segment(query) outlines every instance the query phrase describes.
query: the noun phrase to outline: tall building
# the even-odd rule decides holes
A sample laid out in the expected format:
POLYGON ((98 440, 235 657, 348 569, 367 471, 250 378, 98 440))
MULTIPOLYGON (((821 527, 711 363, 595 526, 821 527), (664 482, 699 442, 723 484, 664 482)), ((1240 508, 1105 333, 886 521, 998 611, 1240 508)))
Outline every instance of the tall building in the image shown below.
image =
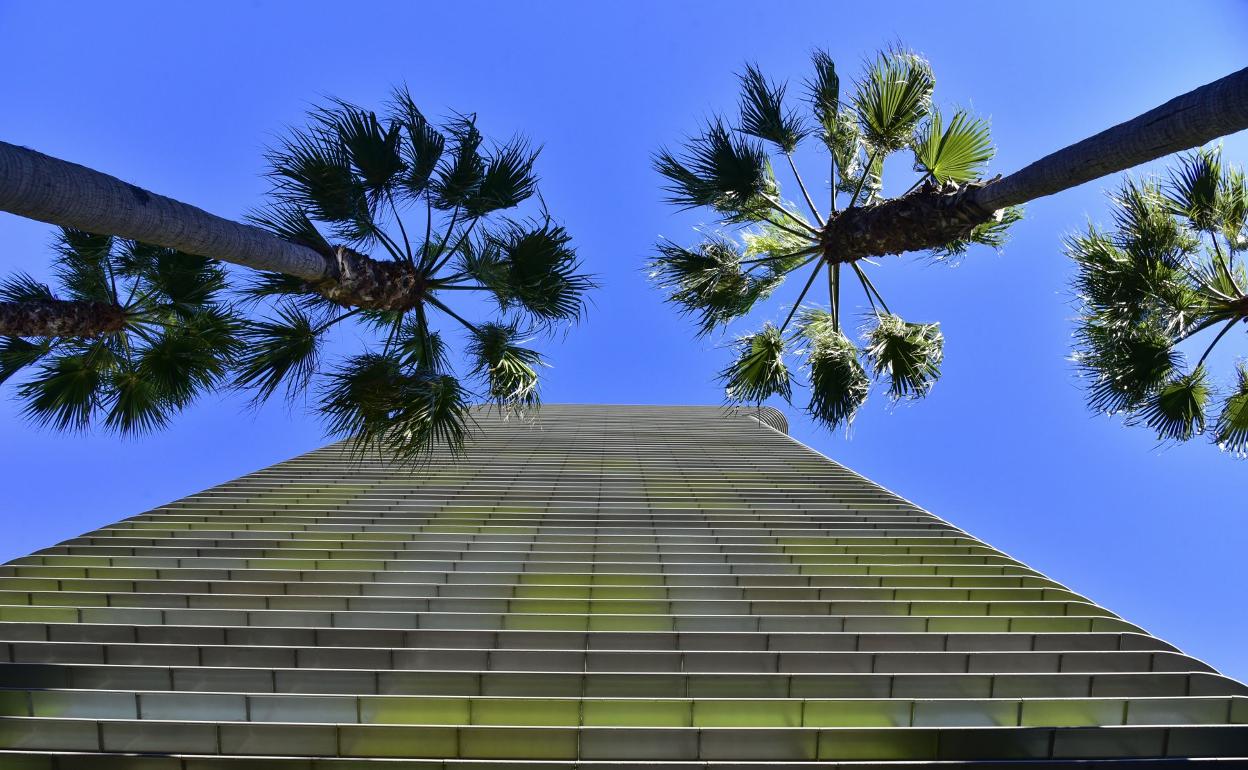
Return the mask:
POLYGON ((742 767, 756 763, 1034 759, 1054 768, 1073 758, 1248 757, 1248 689, 1052 580, 789 438, 779 411, 673 407, 546 406, 532 422, 481 415, 481 434, 459 462, 442 456, 415 470, 377 459, 353 460, 339 445, 324 448, 0 566, 0 768, 182 770, 437 767, 565 769, 597 766, 742 767))

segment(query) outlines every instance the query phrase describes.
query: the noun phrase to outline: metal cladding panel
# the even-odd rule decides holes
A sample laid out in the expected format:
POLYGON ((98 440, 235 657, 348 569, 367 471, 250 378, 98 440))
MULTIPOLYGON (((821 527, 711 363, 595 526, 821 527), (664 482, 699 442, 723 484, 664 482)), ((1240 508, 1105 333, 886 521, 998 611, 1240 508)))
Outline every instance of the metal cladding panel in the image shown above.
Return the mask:
POLYGON ((479 430, 460 459, 438 454, 414 468, 330 446, 0 565, 0 768, 222 768, 495 767, 558 768, 651 766, 744 769, 760 763, 924 763, 1032 760, 1051 768, 1075 759, 1123 765, 1179 757, 1248 757, 1248 689, 1007 555, 792 440, 777 410, 630 406, 547 406, 525 419, 478 411, 479 430))

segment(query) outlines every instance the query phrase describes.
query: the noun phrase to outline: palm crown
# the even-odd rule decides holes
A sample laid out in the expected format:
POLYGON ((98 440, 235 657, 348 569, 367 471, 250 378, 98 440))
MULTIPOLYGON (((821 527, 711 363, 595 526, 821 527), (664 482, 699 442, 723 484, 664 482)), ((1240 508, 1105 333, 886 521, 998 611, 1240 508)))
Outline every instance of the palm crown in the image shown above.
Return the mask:
POLYGON ((126 240, 65 229, 58 233, 54 269, 60 291, 20 273, 0 284, 0 302, 37 303, 66 299, 117 312, 120 322, 114 330, 88 337, 4 337, 0 343, 0 383, 26 368, 31 374, 16 390, 26 415, 37 423, 61 429, 84 429, 98 423, 118 433, 140 433, 165 426, 171 418, 203 393, 221 386, 240 348, 241 321, 223 300, 226 277, 219 265, 205 258, 126 240))
POLYGON ((416 457, 437 444, 457 449, 463 441, 473 394, 453 372, 445 343, 430 316, 438 313, 464 327, 469 373, 482 389, 481 397, 511 409, 537 404, 540 354, 524 346, 528 338, 580 318, 592 280, 583 273, 566 231, 542 209, 529 219, 502 216, 536 194, 535 151, 523 138, 487 146, 473 116, 456 116, 439 130, 425 118, 404 89, 397 90, 383 117, 341 100, 311 114, 309 128, 296 132, 268 154, 274 183, 271 206, 253 215, 253 221, 284 238, 311 247, 327 257, 365 247, 389 256, 378 263, 385 280, 410 300, 368 306, 334 302, 332 293, 288 276, 268 273, 245 290, 253 299, 270 303, 270 317, 249 327, 237 379, 263 400, 283 386, 289 397, 303 392, 319 374, 317 406, 333 433, 352 436, 357 447, 385 447, 401 458, 416 457), (350 320, 373 342, 369 349, 321 371, 320 357, 325 332, 350 320), (475 291, 493 302, 494 318, 484 322, 469 322, 450 298, 470 296, 475 291))
MULTIPOLYGON (((881 177, 886 156, 909 149, 918 178, 903 196, 934 191, 949 192, 980 180, 993 153, 987 123, 960 109, 947 119, 932 103, 934 76, 926 60, 900 48, 884 51, 868 62, 847 103, 841 100, 840 81, 831 57, 819 50, 813 56, 813 75, 806 85, 807 116, 786 106, 787 85, 771 82, 752 64, 740 77, 742 94, 736 126, 717 116, 679 154, 663 149, 655 155, 655 167, 665 179, 668 201, 682 208, 709 208, 719 221, 717 231, 692 248, 664 241, 650 264, 651 275, 673 304, 696 321, 699 335, 709 335, 751 311, 793 272, 808 268, 804 287, 784 321, 737 339, 735 360, 720 373, 729 402, 760 402, 775 395, 790 400, 794 377, 788 362, 792 356, 803 356, 810 396, 805 411, 825 426, 848 425, 867 398, 873 379, 883 382, 893 400, 925 397, 940 374, 943 338, 937 323, 909 323, 890 310, 856 255, 839 253, 831 233, 834 224, 848 213, 883 202, 881 177), (817 207, 794 162, 794 150, 813 135, 831 156, 830 209, 824 214, 817 207), (848 264, 871 309, 860 345, 842 330, 841 264, 848 264), (784 157, 812 221, 783 197, 770 160, 784 157), (828 308, 801 306, 823 268, 827 267, 828 308)), ((973 242, 999 247, 1019 211, 1007 209, 961 238, 941 244, 931 252, 942 261, 960 256, 973 242)))
POLYGON ((1222 163, 1220 148, 1198 150, 1183 157, 1166 180, 1126 180, 1113 196, 1113 228, 1107 231, 1092 226, 1067 240, 1066 251, 1079 268, 1075 282, 1079 313, 1075 359, 1088 383, 1088 403, 1095 411, 1126 414, 1128 423, 1147 425, 1161 440, 1184 441, 1204 432, 1211 404, 1221 401, 1211 437, 1220 446, 1241 456, 1248 452, 1248 367, 1239 363, 1234 380, 1225 388, 1215 388, 1205 365, 1211 351, 1239 322, 1248 320, 1248 275, 1238 255, 1248 248, 1248 184, 1241 169, 1222 163), (1181 345, 1208 329, 1210 337, 1194 366, 1187 366, 1181 345))

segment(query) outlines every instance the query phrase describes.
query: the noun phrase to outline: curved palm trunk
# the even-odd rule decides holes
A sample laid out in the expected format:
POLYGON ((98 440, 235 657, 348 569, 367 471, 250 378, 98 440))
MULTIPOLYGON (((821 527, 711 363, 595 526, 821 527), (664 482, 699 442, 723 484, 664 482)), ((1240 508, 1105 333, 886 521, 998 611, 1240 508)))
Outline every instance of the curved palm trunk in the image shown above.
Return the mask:
POLYGON ((91 337, 123 330, 126 315, 120 306, 102 302, 54 300, 22 302, 0 302, 0 336, 41 337, 91 337))
POLYGON ((1128 169, 1166 155, 1199 146, 1213 139, 1248 128, 1248 67, 1173 99, 1141 115, 1053 153, 1004 178, 989 183, 971 195, 971 200, 986 211, 992 211, 1044 197, 1104 176, 1128 169))
POLYGON ((987 183, 945 188, 928 186, 872 206, 847 209, 825 226, 820 238, 827 260, 833 263, 852 262, 862 258, 927 250, 967 236, 974 227, 990 220, 1004 207, 1025 203, 1170 154, 1202 145, 1209 140, 1248 128, 1248 67, 1217 81, 1195 89, 1137 117, 1049 155, 1011 175, 987 183))
POLYGON ((19 146, 0 142, 0 210, 56 225, 127 238, 266 271, 282 273, 314 282, 334 275, 334 263, 312 249, 285 241, 259 228, 218 217, 196 207, 148 191, 111 176, 19 146))

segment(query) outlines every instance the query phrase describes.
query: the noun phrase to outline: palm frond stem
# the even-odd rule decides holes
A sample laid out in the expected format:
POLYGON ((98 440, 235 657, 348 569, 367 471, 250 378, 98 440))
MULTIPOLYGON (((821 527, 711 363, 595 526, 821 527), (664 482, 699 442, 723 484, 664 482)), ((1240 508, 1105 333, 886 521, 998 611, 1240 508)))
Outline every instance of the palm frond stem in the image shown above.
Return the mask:
MULTIPOLYGON (((855 262, 851 264, 870 300, 873 293, 879 303, 885 313, 891 314, 891 312, 882 296, 868 277, 858 264, 855 262)), ((875 303, 871 302, 873 308, 875 303)))
POLYGON ((852 208, 857 204, 858 198, 874 163, 876 153, 873 149, 868 155, 867 162, 864 167, 853 194, 846 208, 852 208))
POLYGON ((794 316, 818 275, 823 265, 823 261, 821 259, 812 272, 806 284, 795 302, 779 331, 782 335, 794 316))
POLYGON ((443 303, 438 300, 434 297, 427 297, 428 302, 435 306, 454 319, 471 331, 476 334, 481 334, 480 329, 460 316, 443 303))
POLYGON ((1241 318, 1235 317, 1228 321, 1210 343, 1201 356, 1193 370, 1194 371, 1199 370, 1213 349, 1218 343, 1241 318))
POLYGON ((819 225, 823 227, 824 221, 820 213, 817 209, 810 195, 798 170, 791 153, 785 153, 786 160, 812 214, 819 225))

